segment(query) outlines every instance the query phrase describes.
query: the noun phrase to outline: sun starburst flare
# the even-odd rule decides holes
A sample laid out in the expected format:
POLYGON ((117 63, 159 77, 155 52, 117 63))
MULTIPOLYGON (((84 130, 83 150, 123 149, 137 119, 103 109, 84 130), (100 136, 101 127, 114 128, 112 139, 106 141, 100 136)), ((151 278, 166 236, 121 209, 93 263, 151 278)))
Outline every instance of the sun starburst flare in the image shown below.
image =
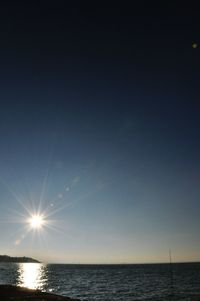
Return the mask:
POLYGON ((44 226, 45 222, 44 216, 41 214, 34 214, 36 215, 32 215, 30 219, 28 220, 28 224, 29 223, 31 228, 34 229, 38 229, 38 230, 42 228, 44 226))
POLYGON ((70 191, 71 187, 74 187, 79 181, 79 177, 77 177, 69 183, 66 184, 61 191, 57 192, 56 195, 47 200, 48 193, 47 188, 49 186, 48 179, 49 173, 49 169, 48 169, 44 178, 43 182, 41 182, 41 192, 38 196, 31 190, 29 190, 31 185, 28 182, 28 186, 23 189, 27 192, 18 191, 10 185, 0 179, 0 183, 2 182, 8 191, 19 206, 15 209, 11 209, 12 214, 7 218, 5 222, 21 224, 21 227, 17 229, 17 227, 12 235, 14 238, 13 242, 15 247, 19 247, 26 238, 31 244, 37 239, 41 244, 41 242, 46 245, 48 243, 47 239, 52 231, 56 232, 60 235, 64 235, 70 237, 68 232, 66 234, 66 221, 53 218, 61 211, 62 211, 76 202, 80 200, 78 199, 73 201, 66 198, 67 193, 70 191))

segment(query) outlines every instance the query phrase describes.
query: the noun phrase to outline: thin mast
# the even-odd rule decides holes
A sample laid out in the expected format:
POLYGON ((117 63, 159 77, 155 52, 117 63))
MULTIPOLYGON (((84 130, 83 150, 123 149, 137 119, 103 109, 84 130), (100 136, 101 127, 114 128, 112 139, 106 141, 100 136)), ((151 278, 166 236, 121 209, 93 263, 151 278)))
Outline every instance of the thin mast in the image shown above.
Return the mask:
POLYGON ((171 249, 169 249, 169 253, 170 267, 170 295, 173 296, 174 294, 174 289, 173 276, 172 261, 171 249))

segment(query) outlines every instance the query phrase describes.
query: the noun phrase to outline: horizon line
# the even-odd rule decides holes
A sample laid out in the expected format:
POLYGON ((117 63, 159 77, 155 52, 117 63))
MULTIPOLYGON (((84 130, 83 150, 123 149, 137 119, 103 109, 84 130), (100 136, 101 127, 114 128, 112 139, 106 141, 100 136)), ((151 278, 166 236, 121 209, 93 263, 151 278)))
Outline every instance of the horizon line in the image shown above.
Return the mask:
MULTIPOLYGON (((70 265, 141 265, 162 264, 170 264, 171 263, 170 262, 148 262, 132 263, 134 262, 128 263, 122 263, 124 262, 118 263, 96 263, 98 262, 90 263, 75 263, 57 262, 42 262, 42 261, 39 263, 48 264, 63 264, 70 265)), ((177 261, 171 262, 172 265, 173 264, 185 264, 196 263, 200 263, 200 260, 196 261, 177 261)))

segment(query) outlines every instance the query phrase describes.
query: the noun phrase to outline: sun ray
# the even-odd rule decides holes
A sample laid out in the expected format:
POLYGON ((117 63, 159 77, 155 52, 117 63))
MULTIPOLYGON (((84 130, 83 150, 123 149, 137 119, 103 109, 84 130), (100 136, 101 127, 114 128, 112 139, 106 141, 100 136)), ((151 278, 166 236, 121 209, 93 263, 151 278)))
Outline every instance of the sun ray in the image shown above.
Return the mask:
POLYGON ((29 209, 24 203, 22 200, 22 199, 26 199, 23 195, 19 194, 12 188, 11 189, 11 185, 8 185, 4 180, 0 179, 1 182, 7 189, 17 202, 30 214, 31 211, 29 209))

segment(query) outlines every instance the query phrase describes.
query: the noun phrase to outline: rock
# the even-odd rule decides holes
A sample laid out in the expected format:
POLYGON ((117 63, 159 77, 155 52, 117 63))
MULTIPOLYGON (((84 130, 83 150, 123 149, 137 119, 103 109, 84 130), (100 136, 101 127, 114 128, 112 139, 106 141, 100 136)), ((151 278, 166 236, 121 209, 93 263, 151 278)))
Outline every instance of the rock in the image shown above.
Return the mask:
POLYGON ((68 297, 61 296, 54 294, 38 291, 40 290, 33 290, 21 287, 10 285, 0 285, 0 300, 9 301, 16 301, 14 300, 23 301, 81 301, 78 299, 72 299, 68 297))

